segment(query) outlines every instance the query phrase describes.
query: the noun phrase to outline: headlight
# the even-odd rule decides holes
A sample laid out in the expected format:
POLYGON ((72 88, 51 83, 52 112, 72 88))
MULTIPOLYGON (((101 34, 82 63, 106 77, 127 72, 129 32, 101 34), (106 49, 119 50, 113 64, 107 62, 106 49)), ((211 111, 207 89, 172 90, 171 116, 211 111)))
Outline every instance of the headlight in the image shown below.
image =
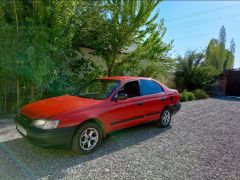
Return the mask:
POLYGON ((35 120, 32 122, 32 126, 33 126, 43 129, 52 129, 57 128, 58 124, 59 124, 59 120, 51 120, 41 119, 37 119, 39 120, 35 120))

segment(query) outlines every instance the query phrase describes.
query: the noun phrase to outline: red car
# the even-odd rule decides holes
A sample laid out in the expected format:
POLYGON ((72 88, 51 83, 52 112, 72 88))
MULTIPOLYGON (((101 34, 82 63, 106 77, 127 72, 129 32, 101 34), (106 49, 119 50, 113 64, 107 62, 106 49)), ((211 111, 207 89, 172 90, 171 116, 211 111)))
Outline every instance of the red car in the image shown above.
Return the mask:
POLYGON ((16 119, 16 128, 22 135, 34 143, 42 146, 63 145, 67 145, 79 153, 86 154, 95 150, 100 144, 103 137, 110 132, 148 122, 152 121, 156 121, 159 126, 164 128, 169 126, 171 120, 171 116, 180 109, 180 96, 177 90, 170 89, 157 81, 150 78, 119 76, 111 77, 99 78, 88 84, 78 92, 78 96, 65 95, 42 100, 25 105, 21 109, 21 117, 16 119))

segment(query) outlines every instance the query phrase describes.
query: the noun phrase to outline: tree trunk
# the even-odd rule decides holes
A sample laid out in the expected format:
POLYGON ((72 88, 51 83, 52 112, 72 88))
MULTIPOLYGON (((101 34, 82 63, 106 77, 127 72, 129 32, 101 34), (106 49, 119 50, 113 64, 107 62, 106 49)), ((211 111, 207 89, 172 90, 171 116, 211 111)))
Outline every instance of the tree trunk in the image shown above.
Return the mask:
POLYGON ((17 114, 19 117, 20 113, 19 109, 20 107, 20 88, 19 81, 19 77, 17 76, 16 88, 17 94, 17 102, 16 100, 17 108, 17 114))
POLYGON ((110 77, 112 74, 112 68, 110 67, 108 67, 108 72, 107 76, 110 77))
POLYGON ((17 36, 19 31, 18 28, 19 30, 18 25, 18 17, 17 13, 16 4, 15 0, 13 1, 14 7, 14 9, 15 15, 16 24, 17 36))
POLYGON ((32 84, 31 89, 30 98, 32 102, 34 100, 35 92, 35 86, 33 85, 32 84))
POLYGON ((42 85, 40 89, 40 94, 38 95, 37 100, 41 99, 43 94, 44 87, 42 85))
POLYGON ((113 67, 115 66, 115 62, 117 54, 117 52, 116 50, 113 54, 112 59, 109 63, 108 66, 108 77, 112 76, 113 67))
POLYGON ((7 87, 5 88, 4 99, 4 114, 8 113, 7 112, 7 87))
MULTIPOLYGON (((17 98, 16 102, 17 108, 17 116, 21 115, 20 114, 19 107, 20 109, 20 91, 19 82, 19 78, 17 74, 17 79, 15 80, 17 80, 16 84, 17 98)), ((15 16, 16 24, 17 38, 19 33, 18 21, 18 17, 17 13, 16 4, 15 0, 13 1, 15 16)))

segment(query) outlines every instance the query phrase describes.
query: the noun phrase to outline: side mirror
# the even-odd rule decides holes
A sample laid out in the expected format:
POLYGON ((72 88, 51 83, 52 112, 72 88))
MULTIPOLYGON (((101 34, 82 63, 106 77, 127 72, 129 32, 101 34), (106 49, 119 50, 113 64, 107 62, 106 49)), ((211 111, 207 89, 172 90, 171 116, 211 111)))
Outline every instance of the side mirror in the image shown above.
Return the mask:
POLYGON ((119 93, 115 99, 116 100, 123 100, 127 99, 128 95, 127 97, 127 94, 121 93, 119 93))

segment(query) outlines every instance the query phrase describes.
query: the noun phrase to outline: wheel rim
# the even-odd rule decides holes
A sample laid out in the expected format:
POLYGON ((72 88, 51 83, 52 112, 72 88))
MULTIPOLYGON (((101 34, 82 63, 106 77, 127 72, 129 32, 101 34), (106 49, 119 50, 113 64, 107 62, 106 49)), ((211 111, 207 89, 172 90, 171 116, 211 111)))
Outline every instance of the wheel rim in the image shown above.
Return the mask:
POLYGON ((163 112, 162 119, 162 124, 165 125, 169 124, 171 116, 169 110, 168 112, 167 110, 163 112))
POLYGON ((93 149, 96 145, 98 141, 99 136, 98 131, 94 128, 88 128, 81 134, 80 139, 80 145, 83 150, 89 150, 93 149))

